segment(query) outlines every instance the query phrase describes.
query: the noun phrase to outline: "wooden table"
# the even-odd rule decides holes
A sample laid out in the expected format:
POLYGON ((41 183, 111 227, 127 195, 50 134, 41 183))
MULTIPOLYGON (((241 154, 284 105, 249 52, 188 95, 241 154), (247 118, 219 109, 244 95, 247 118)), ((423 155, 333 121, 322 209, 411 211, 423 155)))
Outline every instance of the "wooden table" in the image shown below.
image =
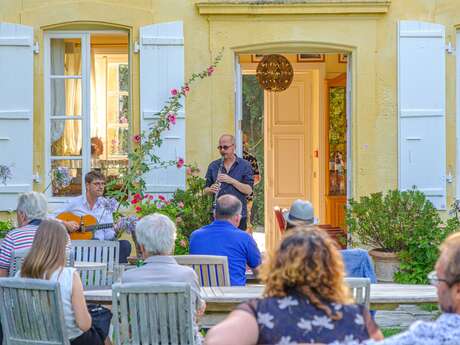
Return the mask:
POLYGON ((79 261, 75 261, 73 267, 77 269, 78 270, 87 270, 91 271, 94 270, 98 270, 103 269, 107 267, 107 263, 95 262, 79 261))
MULTIPOLYGON (((252 298, 256 298, 261 296, 263 291, 263 285, 248 285, 244 287, 202 287, 201 292, 202 297, 206 302, 206 313, 200 323, 202 327, 207 328, 219 322, 223 319, 238 305, 252 298)), ((370 293, 371 309, 376 310, 393 310, 402 304, 418 304, 437 303, 437 296, 435 287, 428 285, 412 285, 390 284, 372 284, 370 293)), ((84 291, 85 298, 89 302, 93 302, 105 304, 110 304, 112 300, 112 290, 107 289, 103 290, 92 290, 84 291)))

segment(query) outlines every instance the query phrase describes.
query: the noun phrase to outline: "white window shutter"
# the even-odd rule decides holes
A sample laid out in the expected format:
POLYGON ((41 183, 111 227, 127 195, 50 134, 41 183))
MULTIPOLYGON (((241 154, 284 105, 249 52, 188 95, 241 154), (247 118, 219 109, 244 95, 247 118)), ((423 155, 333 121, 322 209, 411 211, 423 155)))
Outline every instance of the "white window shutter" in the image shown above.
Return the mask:
POLYGON ((414 186, 425 194, 437 209, 446 209, 446 178, 445 174, 446 164, 445 107, 446 90, 445 85, 445 29, 443 25, 412 21, 400 21, 399 26, 398 69, 399 119, 399 186, 401 190, 410 189, 414 186))
MULTIPOLYGON (((155 114, 159 112, 171 95, 170 91, 174 88, 180 89, 184 82, 184 53, 183 22, 171 22, 140 27, 140 104, 141 130, 148 132, 155 121, 155 114)), ((185 112, 183 107, 177 115, 177 123, 162 134, 163 143, 161 147, 154 152, 163 161, 176 160, 180 158, 185 158, 185 112)), ((147 193, 172 193, 178 188, 185 189, 185 168, 178 169, 174 166, 166 169, 152 169, 145 177, 147 193)))
POLYGON ((11 167, 13 178, 6 181, 6 185, 0 182, 0 211, 15 210, 17 198, 19 193, 32 190, 33 174, 33 120, 32 116, 33 112, 33 28, 23 25, 4 23, 0 23, 0 164, 11 167))

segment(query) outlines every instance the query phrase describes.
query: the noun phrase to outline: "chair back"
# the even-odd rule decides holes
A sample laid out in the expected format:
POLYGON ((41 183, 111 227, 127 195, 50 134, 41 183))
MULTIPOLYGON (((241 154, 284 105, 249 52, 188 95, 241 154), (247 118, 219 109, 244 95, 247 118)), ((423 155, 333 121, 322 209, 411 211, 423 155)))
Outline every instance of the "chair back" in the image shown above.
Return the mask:
MULTIPOLYGON (((28 249, 17 250, 19 251, 14 251, 11 256, 12 257, 11 262, 9 273, 9 277, 14 277, 18 271, 20 271, 23 263, 30 250, 30 248, 26 248, 28 249)), ((73 267, 74 260, 73 259, 73 253, 67 254, 66 266, 71 267, 73 267)))
POLYGON ((75 261, 106 263, 106 265, 99 269, 79 269, 80 274, 84 288, 109 287, 116 281, 116 272, 118 272, 119 258, 119 241, 80 240, 76 240, 71 242, 74 260, 75 261))
POLYGON ((112 305, 114 331, 117 345, 140 344, 158 345, 175 344, 190 345, 195 344, 194 318, 195 308, 195 296, 189 285, 184 283, 133 283, 121 284, 113 284, 112 305))
POLYGON ((275 206, 273 210, 274 210, 274 213, 277 225, 279 230, 281 234, 285 234, 284 233, 286 229, 286 224, 281 208, 277 206, 275 206))
POLYGON ((65 323, 62 302, 58 283, 44 280, 15 278, 2 278, 0 281, 0 312, 3 331, 4 343, 14 345, 26 344, 35 345, 55 345, 53 344, 69 345, 67 330, 65 323))
POLYGON ((10 277, 14 277, 18 271, 20 271, 25 258, 31 249, 29 248, 25 249, 23 249, 15 251, 12 252, 11 257, 11 262, 9 271, 9 275, 10 277))
POLYGON ((178 264, 192 268, 196 273, 201 287, 210 286, 231 286, 228 263, 228 258, 225 256, 201 255, 179 255, 174 257, 178 264))
POLYGON ((370 296, 371 282, 369 278, 345 278, 345 281, 348 285, 351 291, 351 293, 354 299, 356 304, 360 304, 365 305, 369 310, 370 304, 370 296))

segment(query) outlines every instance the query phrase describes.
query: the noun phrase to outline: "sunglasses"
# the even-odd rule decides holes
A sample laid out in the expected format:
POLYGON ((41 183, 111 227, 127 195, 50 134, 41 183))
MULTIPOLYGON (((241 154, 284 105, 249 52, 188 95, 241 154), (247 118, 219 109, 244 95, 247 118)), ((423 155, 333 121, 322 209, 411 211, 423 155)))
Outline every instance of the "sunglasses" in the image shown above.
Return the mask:
POLYGON ((233 146, 233 144, 231 145, 221 145, 217 146, 217 149, 220 150, 226 150, 233 146))

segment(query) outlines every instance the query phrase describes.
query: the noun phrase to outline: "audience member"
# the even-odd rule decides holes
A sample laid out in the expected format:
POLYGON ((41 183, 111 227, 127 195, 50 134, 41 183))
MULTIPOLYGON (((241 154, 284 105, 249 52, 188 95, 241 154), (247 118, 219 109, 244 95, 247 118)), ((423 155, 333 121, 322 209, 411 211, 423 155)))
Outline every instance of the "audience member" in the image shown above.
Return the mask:
POLYGON ((441 253, 434 270, 428 277, 430 281, 437 288, 438 301, 442 313, 434 322, 422 321, 417 321, 406 331, 386 339, 381 342, 370 341, 365 343, 371 345, 451 345, 460 343, 460 231, 448 237, 441 246, 441 253))
POLYGON ((246 265, 255 270, 260 264, 261 256, 255 240, 249 234, 238 229, 238 225, 241 219, 242 205, 240 201, 235 196, 229 195, 224 195, 219 197, 216 203, 215 216, 215 221, 208 225, 194 231, 190 238, 190 254, 195 255, 211 255, 226 256, 228 260, 231 286, 244 286, 246 283, 246 265))
POLYGON ((311 202, 304 200, 298 199, 293 202, 289 210, 290 211, 282 212, 286 222, 286 230, 291 229, 297 226, 306 226, 311 225, 317 223, 314 216, 314 210, 313 206, 311 202))
POLYGON ((363 341, 371 337, 378 340, 383 338, 380 331, 372 320, 368 311, 362 306, 353 304, 349 290, 344 281, 344 267, 341 257, 332 240, 327 234, 315 227, 294 229, 287 233, 275 252, 262 266, 260 274, 262 280, 265 284, 264 297, 243 303, 222 322, 211 329, 207 334, 206 341, 208 345, 263 344, 330 343, 334 341, 354 340, 363 341))
POLYGON ((35 236, 38 228, 43 219, 47 218, 47 201, 44 194, 35 192, 29 192, 21 194, 19 197, 16 210, 18 227, 8 232, 2 243, 0 250, 0 277, 8 276, 11 265, 14 259, 12 256, 15 251, 24 250, 31 248, 35 236))
POLYGON ((18 275, 22 278, 44 279, 59 283, 61 297, 63 304, 64 318, 70 343, 72 345, 96 345, 103 344, 107 334, 101 334, 101 330, 95 328, 92 324, 92 319, 87 307, 83 291, 82 283, 78 273, 73 267, 65 267, 66 261, 66 246, 69 240, 68 234, 66 229, 62 223, 54 220, 43 220, 38 228, 31 248, 23 263, 21 271, 18 275))
MULTIPOLYGON (((171 255, 174 249, 176 234, 176 229, 175 225, 167 216, 159 214, 153 214, 142 218, 136 225, 136 238, 145 264, 141 267, 125 271, 122 276, 122 283, 149 282, 181 282, 190 284, 193 291, 196 297, 195 303, 198 317, 204 313, 205 308, 205 304, 200 295, 200 288, 196 274, 193 269, 188 267, 179 265, 171 255)), ((198 326, 196 330, 197 341, 200 342, 200 338, 198 332, 198 326)))

